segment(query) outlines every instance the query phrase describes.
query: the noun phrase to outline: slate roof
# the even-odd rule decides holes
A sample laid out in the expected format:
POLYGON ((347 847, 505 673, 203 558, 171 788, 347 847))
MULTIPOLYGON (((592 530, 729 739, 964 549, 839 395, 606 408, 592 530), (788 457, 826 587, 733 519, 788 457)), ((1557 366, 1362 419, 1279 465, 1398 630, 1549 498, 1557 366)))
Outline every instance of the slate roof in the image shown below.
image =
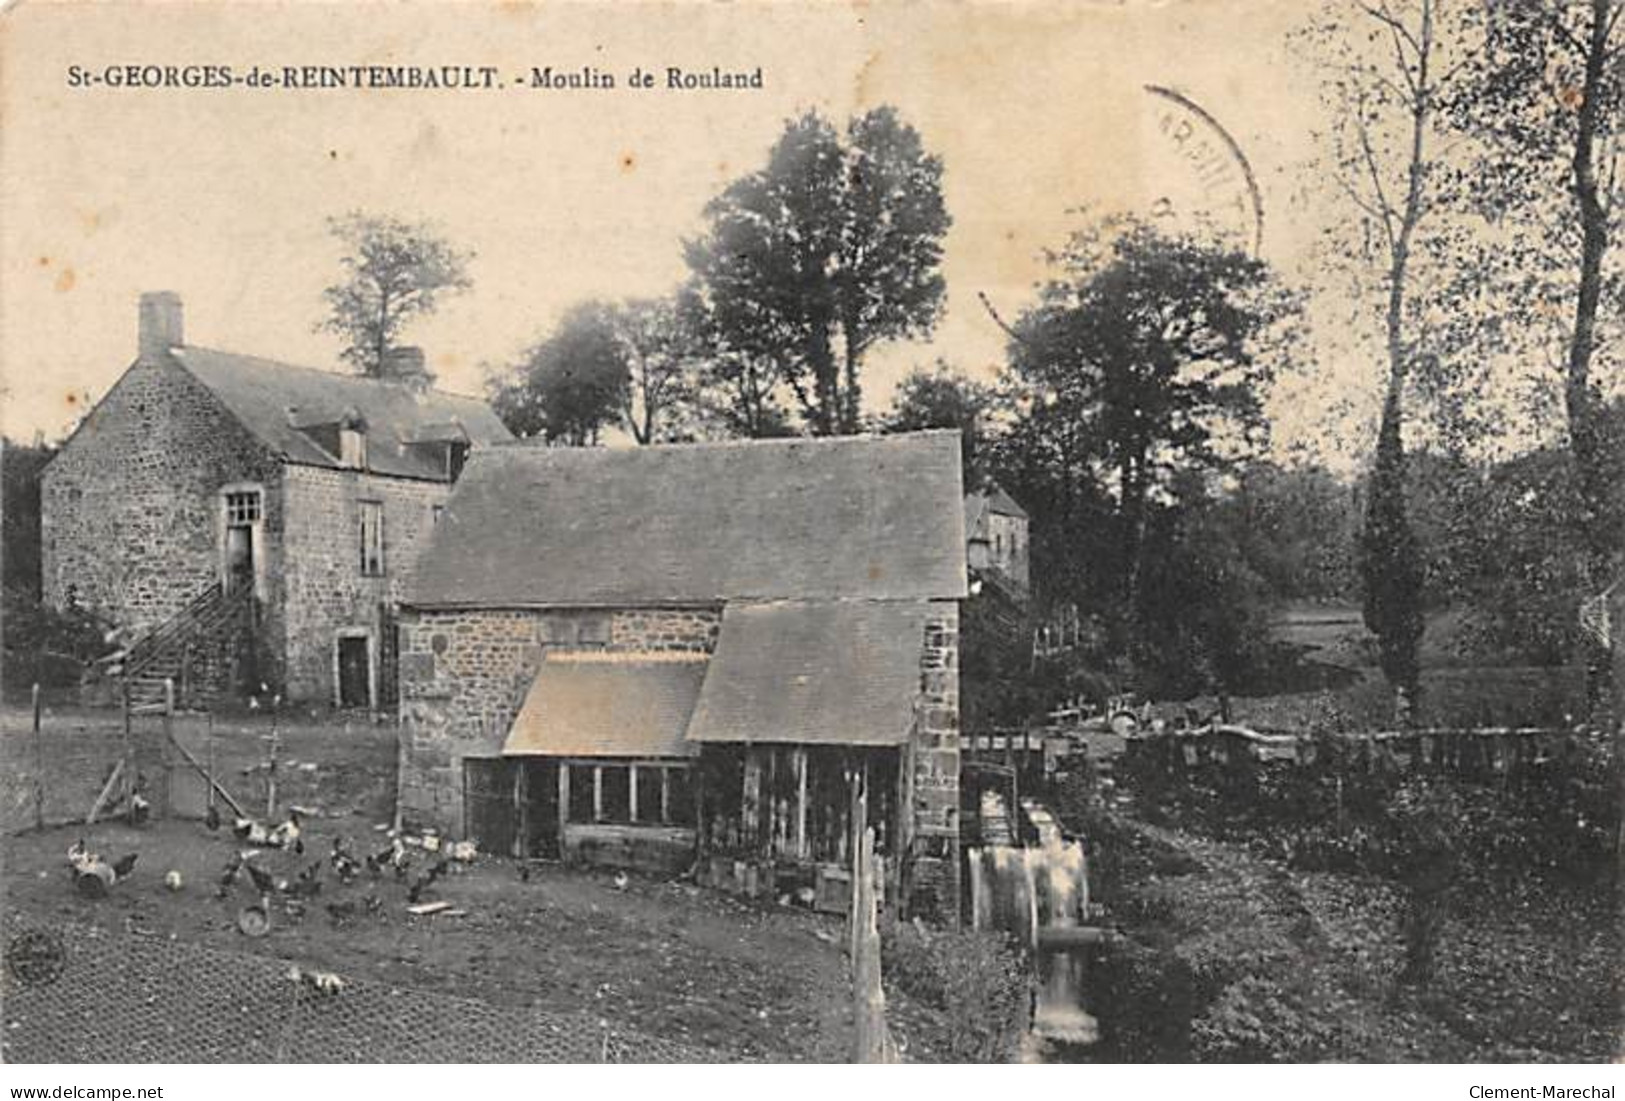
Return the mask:
POLYGON ((336 373, 187 345, 170 349, 170 357, 209 389, 255 437, 280 457, 297 464, 341 468, 340 460, 294 425, 333 424, 353 412, 367 424, 367 469, 380 474, 446 481, 445 460, 435 449, 406 445, 424 438, 425 428, 445 439, 450 425, 459 425, 471 444, 480 445, 513 439, 488 405, 480 399, 436 391, 417 393, 401 384, 336 373))
POLYGON ((920 688, 920 657, 930 605, 919 600, 805 604, 729 605, 724 609, 720 636, 686 735, 691 742, 737 742, 897 746, 908 739, 914 722, 914 703, 920 688))
POLYGON ((552 656, 541 664, 503 746, 504 755, 528 755, 652 758, 691 756, 698 748, 684 740, 684 734, 708 669, 704 660, 586 660, 552 656))
POLYGON ((783 599, 957 599, 965 596, 966 570, 958 433, 948 430, 886 436, 760 441, 623 448, 547 448, 532 444, 486 448, 472 455, 414 577, 406 602, 422 607, 666 606, 783 599))
POLYGON ((1029 519, 1028 513, 1000 485, 996 483, 992 485, 989 495, 989 507, 992 512, 1021 519, 1029 519))

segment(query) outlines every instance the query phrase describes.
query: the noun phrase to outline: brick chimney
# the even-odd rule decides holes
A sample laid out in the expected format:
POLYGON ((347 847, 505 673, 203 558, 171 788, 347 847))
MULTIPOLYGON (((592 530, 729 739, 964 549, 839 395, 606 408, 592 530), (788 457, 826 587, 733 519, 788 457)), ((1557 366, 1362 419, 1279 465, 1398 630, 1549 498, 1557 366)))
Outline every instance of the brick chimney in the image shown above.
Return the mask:
POLYGON ((383 380, 401 383, 420 393, 430 388, 435 378, 427 369, 425 353, 421 347, 405 346, 386 350, 380 375, 383 380))
POLYGON ((141 293, 139 308, 139 353, 142 360, 150 361, 162 358, 169 348, 184 345, 183 308, 179 295, 169 291, 141 293))

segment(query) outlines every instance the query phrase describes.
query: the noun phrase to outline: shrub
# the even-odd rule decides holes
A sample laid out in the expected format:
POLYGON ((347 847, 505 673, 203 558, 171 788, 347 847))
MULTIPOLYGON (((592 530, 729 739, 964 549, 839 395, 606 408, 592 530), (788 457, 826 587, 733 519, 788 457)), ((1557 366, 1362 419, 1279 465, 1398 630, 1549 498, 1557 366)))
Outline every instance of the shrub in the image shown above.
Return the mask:
POLYGON ((1023 961, 1004 934, 970 930, 928 930, 916 925, 901 925, 887 931, 882 950, 885 976, 910 996, 938 1011, 941 1027, 933 1045, 947 1062, 1001 1062, 1009 1060, 1027 1027, 1030 1007, 1029 979, 1023 961))
POLYGON ((1304 1008, 1291 992, 1262 977, 1249 975, 1226 987, 1209 1008, 1191 1024, 1193 1052, 1200 1062, 1306 1062, 1324 1059, 1336 1041, 1335 1030, 1304 1008))

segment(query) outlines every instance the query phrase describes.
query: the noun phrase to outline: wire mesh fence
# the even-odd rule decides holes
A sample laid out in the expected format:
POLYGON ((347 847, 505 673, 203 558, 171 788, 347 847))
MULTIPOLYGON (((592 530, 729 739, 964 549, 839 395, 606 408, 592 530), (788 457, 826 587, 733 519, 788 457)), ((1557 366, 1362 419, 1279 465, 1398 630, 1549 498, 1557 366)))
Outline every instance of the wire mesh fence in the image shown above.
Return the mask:
POLYGON ((339 976, 342 985, 328 989, 289 961, 223 951, 154 936, 73 926, 53 928, 14 919, 7 927, 6 966, 0 979, 0 1056, 6 1063, 83 1063, 346 1062, 708 1063, 732 1061, 719 1054, 623 1029, 590 1017, 495 1005, 483 1001, 339 976))

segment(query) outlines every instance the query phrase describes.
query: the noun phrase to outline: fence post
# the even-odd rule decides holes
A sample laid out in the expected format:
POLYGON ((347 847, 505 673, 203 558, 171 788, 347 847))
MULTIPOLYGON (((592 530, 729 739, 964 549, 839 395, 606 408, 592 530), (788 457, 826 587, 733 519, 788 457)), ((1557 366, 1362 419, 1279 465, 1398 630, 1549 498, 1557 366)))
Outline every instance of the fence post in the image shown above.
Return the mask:
POLYGON ((34 794, 35 812, 34 817, 36 829, 43 829, 44 823, 43 809, 45 797, 45 770, 42 733, 42 706, 40 685, 36 682, 32 686, 31 694, 32 712, 32 733, 34 753, 35 789, 34 794))
POLYGON ((123 780, 125 795, 125 812, 128 820, 133 824, 135 812, 135 797, 138 788, 136 762, 133 743, 131 690, 129 678, 127 674, 123 680, 122 692, 123 712, 123 780))
POLYGON ((161 751, 162 783, 160 815, 167 819, 173 815, 173 752, 171 747, 174 736, 173 720, 176 704, 176 686, 174 678, 166 678, 163 723, 163 739, 160 746, 161 751))

